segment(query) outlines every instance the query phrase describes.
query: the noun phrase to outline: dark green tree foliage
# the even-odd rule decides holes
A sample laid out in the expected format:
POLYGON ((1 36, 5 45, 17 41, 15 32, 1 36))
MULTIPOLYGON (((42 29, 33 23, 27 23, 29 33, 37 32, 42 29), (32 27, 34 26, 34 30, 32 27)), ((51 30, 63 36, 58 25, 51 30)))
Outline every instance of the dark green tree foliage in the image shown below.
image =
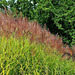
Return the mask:
POLYGON ((2 10, 3 12, 4 8, 5 6, 7 10, 8 2, 5 0, 0 0, 0 10, 2 10))
POLYGON ((27 16, 29 19, 33 19, 33 3, 32 5, 31 0, 15 0, 17 1, 13 0, 9 0, 10 9, 13 11, 15 11, 17 10, 18 17, 19 16, 21 11, 23 15, 23 16, 27 16), (16 10, 15 9, 16 7, 16 10))
POLYGON ((31 18, 32 17, 31 14, 33 11, 32 3, 30 1, 26 0, 18 0, 16 4, 16 7, 19 12, 21 11, 23 14, 23 15, 31 18))
POLYGON ((10 11, 11 9, 13 14, 14 11, 15 13, 16 3, 15 1, 17 0, 9 0, 8 2, 10 7, 10 11))
POLYGON ((35 18, 37 19, 39 23, 43 24, 46 23, 48 28, 49 28, 52 33, 56 34, 57 33, 61 36, 63 37, 63 42, 65 43, 66 41, 67 44, 71 44, 71 45, 75 44, 75 36, 74 38, 75 34, 75 29, 74 31, 75 27, 75 1, 73 0, 49 0, 43 1, 45 0, 40 0, 40 1, 37 6, 36 10, 36 14, 35 18))
POLYGON ((55 7, 56 10, 54 11, 55 15, 54 19, 53 17, 54 22, 58 28, 59 29, 63 31, 61 32, 65 33, 60 35, 63 35, 63 41, 69 44, 71 43, 72 44, 70 45, 75 44, 74 41, 75 41, 74 38, 75 34, 72 34, 75 32, 74 28, 75 30, 75 25, 74 27, 75 21, 75 4, 74 0, 66 0, 68 1, 63 0, 61 1, 59 0, 58 3, 59 1, 58 5, 60 5, 55 7))

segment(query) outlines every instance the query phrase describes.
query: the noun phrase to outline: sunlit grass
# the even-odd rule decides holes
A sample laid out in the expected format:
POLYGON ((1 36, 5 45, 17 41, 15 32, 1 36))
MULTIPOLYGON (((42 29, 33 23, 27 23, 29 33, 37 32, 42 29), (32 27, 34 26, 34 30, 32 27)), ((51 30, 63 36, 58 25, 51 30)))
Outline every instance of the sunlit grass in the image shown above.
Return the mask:
POLYGON ((3 37, 0 37, 0 75, 27 75, 25 74, 30 75, 28 74, 33 75, 74 75, 75 73, 75 62, 72 62, 72 60, 66 61, 68 60, 61 60, 61 55, 57 55, 57 52, 52 53, 52 52, 48 54, 46 50, 44 52, 45 46, 44 44, 39 44, 41 43, 36 44, 36 42, 32 43, 30 41, 26 36, 18 38, 13 38, 15 37, 11 36, 7 39, 5 36, 1 36, 3 37))

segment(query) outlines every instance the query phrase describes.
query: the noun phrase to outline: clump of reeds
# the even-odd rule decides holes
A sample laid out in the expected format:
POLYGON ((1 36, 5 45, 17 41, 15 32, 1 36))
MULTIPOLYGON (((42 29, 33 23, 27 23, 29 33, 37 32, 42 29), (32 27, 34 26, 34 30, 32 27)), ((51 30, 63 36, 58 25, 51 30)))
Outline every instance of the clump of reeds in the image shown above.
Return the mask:
MULTIPOLYGON (((68 58, 71 58, 72 57, 74 61, 75 59, 75 47, 74 45, 72 49, 67 45, 64 47, 63 45, 62 38, 59 37, 59 35, 55 35, 51 34, 47 29, 46 31, 46 25, 44 25, 44 28, 40 28, 42 27, 37 23, 37 21, 32 22, 28 20, 28 18, 27 17, 23 18, 22 19, 22 15, 20 12, 20 17, 19 18, 17 17, 16 19, 11 17, 11 16, 7 14, 6 9, 5 10, 5 14, 4 14, 0 12, 0 36, 3 36, 4 35, 9 38, 12 33, 13 37, 18 37, 26 35, 31 41, 32 42, 36 41, 38 43, 42 43, 49 47, 50 45, 51 48, 56 50, 60 52, 58 53, 61 53, 63 56, 64 57, 65 52, 67 55, 68 53, 70 57, 68 58)), ((48 52, 50 52, 49 49, 48 50, 47 48, 48 52)))

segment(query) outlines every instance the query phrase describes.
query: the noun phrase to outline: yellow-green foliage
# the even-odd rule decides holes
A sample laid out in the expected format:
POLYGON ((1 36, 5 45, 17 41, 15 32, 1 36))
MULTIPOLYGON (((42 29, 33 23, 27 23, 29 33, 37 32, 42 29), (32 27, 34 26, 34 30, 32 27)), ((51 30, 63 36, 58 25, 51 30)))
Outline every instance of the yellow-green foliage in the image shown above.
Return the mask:
POLYGON ((49 55, 45 49, 45 51, 44 53, 45 45, 38 43, 37 45, 36 42, 32 43, 30 43, 30 40, 26 37, 15 38, 11 36, 8 38, 7 38, 3 36, 1 37, 0 38, 0 75, 74 75, 75 73, 75 62, 72 62, 72 60, 66 61, 68 60, 60 60, 60 55, 57 55, 56 51, 55 53, 51 53, 49 55))

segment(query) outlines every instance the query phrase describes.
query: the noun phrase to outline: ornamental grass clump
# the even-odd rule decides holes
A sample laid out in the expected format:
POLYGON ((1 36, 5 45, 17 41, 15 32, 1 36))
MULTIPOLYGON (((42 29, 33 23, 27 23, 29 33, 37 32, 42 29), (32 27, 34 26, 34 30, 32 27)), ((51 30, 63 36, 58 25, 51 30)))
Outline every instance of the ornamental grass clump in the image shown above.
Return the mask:
POLYGON ((21 12, 20 15, 19 19, 18 16, 16 19, 11 16, 7 14, 6 9, 4 14, 0 12, 0 58, 0 75, 5 75, 3 74, 10 75, 24 75, 28 74, 35 75, 44 75, 44 74, 48 75, 52 74, 69 75, 73 75, 75 72, 75 62, 71 61, 74 60, 75 60, 75 46, 71 49, 67 44, 66 47, 64 47, 62 42, 62 38, 59 37, 59 35, 55 35, 51 34, 47 29, 46 31, 46 25, 44 25, 44 28, 40 28, 42 27, 35 21, 33 22, 29 21, 27 17, 23 18, 21 12), (68 58, 66 59, 71 59, 68 61, 64 59, 62 59, 66 57, 68 58), (66 54, 70 55, 68 56, 64 55, 66 54))
POLYGON ((43 44, 39 44, 41 43, 36 44, 36 42, 32 43, 31 44, 30 38, 29 40, 26 36, 18 38, 13 38, 13 36, 10 36, 8 40, 5 36, 1 36, 3 37, 0 37, 0 75, 27 75, 25 74, 30 75, 28 74, 33 75, 51 75, 49 74, 53 75, 56 74, 60 75, 58 74, 65 75, 63 74, 68 75, 74 75, 75 71, 75 66, 73 65, 75 65, 74 61, 73 63, 71 59, 70 61, 65 60, 61 60, 61 55, 59 55, 61 54, 57 55, 57 52, 52 53, 51 51, 49 54, 48 54, 46 50, 45 47, 46 48, 47 47, 43 44), (45 50, 45 51, 44 53, 44 48, 45 50))
MULTIPOLYGON (((20 17, 18 18, 17 16, 15 20, 15 18, 13 18, 13 16, 8 15, 6 11, 5 9, 5 14, 4 14, 0 12, 0 36, 4 35, 9 38, 11 34, 12 35, 14 36, 12 37, 17 37, 15 38, 26 35, 28 38, 29 36, 29 38, 31 41, 32 42, 36 41, 37 44, 38 42, 41 43, 45 44, 46 46, 50 46, 51 48, 56 50, 60 52, 58 53, 61 53, 63 56, 64 53, 68 54, 66 53, 70 54, 71 58, 72 56, 75 61, 75 57, 73 56, 75 56, 75 52, 73 48, 72 49, 67 46, 69 45, 67 45, 64 47, 63 45, 62 38, 59 37, 59 35, 55 35, 51 34, 47 29, 46 31, 46 25, 45 23, 44 28, 40 28, 42 27, 37 23, 37 21, 32 22, 28 20, 28 18, 27 17, 23 18, 22 17, 22 13, 20 13, 20 17)), ((48 52, 50 52, 49 50, 48 52)))

